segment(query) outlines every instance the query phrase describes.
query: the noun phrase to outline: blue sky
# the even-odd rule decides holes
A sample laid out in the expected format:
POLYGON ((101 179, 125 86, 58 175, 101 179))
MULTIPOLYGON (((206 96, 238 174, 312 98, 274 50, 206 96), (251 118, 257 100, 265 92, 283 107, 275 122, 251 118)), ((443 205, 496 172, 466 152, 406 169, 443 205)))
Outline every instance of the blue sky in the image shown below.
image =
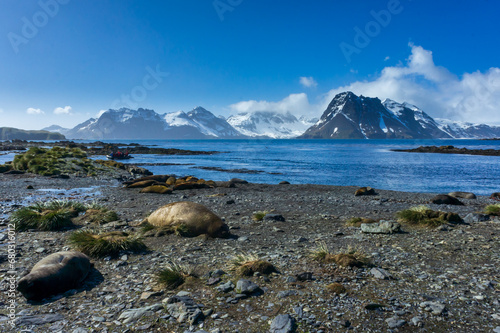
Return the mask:
POLYGON ((316 1, 206 0, 150 1, 108 0, 0 0, 0 126, 36 129, 53 124, 71 127, 107 109, 125 106, 151 108, 160 113, 191 109, 200 105, 219 115, 227 116, 239 112, 262 110, 289 111, 298 115, 319 116, 335 93, 346 90, 373 97, 390 98, 415 104, 433 116, 465 121, 500 123, 500 73, 498 36, 500 4, 492 0, 442 2, 425 0, 347 1, 320 0, 316 1))

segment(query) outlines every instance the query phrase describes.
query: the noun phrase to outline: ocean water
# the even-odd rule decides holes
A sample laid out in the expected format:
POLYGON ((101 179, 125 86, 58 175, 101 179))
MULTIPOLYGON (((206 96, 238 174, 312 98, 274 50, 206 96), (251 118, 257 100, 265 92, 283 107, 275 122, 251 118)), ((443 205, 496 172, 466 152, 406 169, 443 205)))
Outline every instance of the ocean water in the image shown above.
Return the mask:
MULTIPOLYGON (((140 141, 132 140, 143 145, 155 145, 159 147, 223 152, 213 155, 175 156, 153 155, 134 155, 135 158, 124 162, 133 164, 152 163, 170 163, 174 165, 143 166, 156 174, 175 174, 179 176, 191 175, 208 180, 228 180, 235 177, 245 179, 251 182, 275 184, 283 180, 299 184, 311 184, 369 186, 380 189, 414 192, 446 193, 452 191, 470 191, 480 195, 486 195, 500 191, 500 157, 445 154, 430 154, 395 152, 390 149, 413 148, 423 145, 451 145, 476 149, 500 149, 500 141, 466 140, 146 140, 140 141), (204 170, 194 167, 216 167, 228 170, 237 169, 248 169, 258 173, 241 173, 204 170)), ((9 158, 4 155, 0 157, 0 163, 9 158)), ((131 143, 124 140, 118 140, 114 142, 131 143)))

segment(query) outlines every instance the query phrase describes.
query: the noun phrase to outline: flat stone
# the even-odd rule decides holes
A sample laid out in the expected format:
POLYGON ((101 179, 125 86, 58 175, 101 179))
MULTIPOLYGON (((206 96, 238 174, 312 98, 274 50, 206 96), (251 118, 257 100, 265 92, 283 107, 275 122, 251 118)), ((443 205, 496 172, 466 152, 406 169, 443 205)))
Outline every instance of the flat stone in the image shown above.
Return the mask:
POLYGON ((282 314, 284 315, 279 315, 273 319, 273 320, 270 327, 270 332, 273 333, 290 333, 295 332, 295 319, 289 315, 287 314, 282 314))
POLYGON ((235 286, 234 285, 232 281, 229 281, 224 284, 217 286, 215 289, 222 292, 226 292, 225 293, 233 290, 235 286))
POLYGON ((236 287, 236 291, 241 294, 245 294, 247 295, 251 294, 260 289, 258 285, 253 282, 249 280, 244 279, 240 279, 237 283, 236 287))
POLYGON ((147 307, 132 309, 127 310, 121 313, 118 319, 119 320, 123 319, 123 323, 126 324, 128 323, 137 321, 139 319, 144 315, 148 314, 152 314, 157 311, 163 308, 163 305, 158 303, 147 307))
POLYGON ((365 233, 384 234, 389 234, 396 233, 400 231, 401 226, 398 222, 381 220, 383 221, 381 221, 377 223, 362 223, 361 226, 361 231, 365 233))
POLYGON ((424 302, 420 303, 420 307, 424 309, 426 311, 430 312, 435 315, 440 315, 444 312, 446 308, 444 304, 438 302, 428 301, 426 302, 424 302))
POLYGON ((28 315, 20 316, 15 319, 16 326, 38 325, 42 325, 59 321, 64 320, 63 316, 59 314, 44 314, 42 315, 28 315))
POLYGON ((266 214, 263 219, 265 221, 272 221, 285 222, 285 218, 280 214, 266 214))
POLYGON ((164 293, 161 291, 157 291, 159 292, 143 292, 140 297, 140 300, 146 300, 152 297, 159 296, 160 296, 164 293))
POLYGON ((490 219, 489 215, 482 214, 476 213, 470 213, 464 217, 464 222, 467 223, 473 223, 480 222, 489 221, 490 219))
POLYGON ((393 317, 386 319, 389 329, 390 328, 397 328, 401 327, 406 324, 406 321, 401 319, 398 318, 400 317, 393 317))
POLYGON ((381 268, 373 268, 370 270, 370 274, 374 277, 378 279, 388 280, 393 279, 392 275, 385 270, 381 268))

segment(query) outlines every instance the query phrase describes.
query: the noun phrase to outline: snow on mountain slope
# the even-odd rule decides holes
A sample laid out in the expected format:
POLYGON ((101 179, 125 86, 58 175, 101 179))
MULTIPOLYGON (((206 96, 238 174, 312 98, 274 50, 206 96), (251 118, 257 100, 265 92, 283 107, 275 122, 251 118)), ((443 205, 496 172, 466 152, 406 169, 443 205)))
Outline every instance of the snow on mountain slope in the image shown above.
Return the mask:
POLYGON ((257 111, 237 114, 228 118, 226 121, 243 134, 252 137, 266 137, 279 139, 288 138, 294 138, 304 133, 317 119, 310 120, 303 116, 302 116, 300 120, 290 113, 282 113, 270 111, 257 111))
POLYGON ((190 112, 186 113, 181 111, 160 115, 152 110, 142 109, 134 110, 124 108, 117 110, 109 110, 104 112, 96 119, 92 118, 70 130, 68 133, 68 138, 88 139, 201 139, 225 137, 226 138, 239 138, 244 137, 223 119, 215 116, 210 112, 202 108, 197 108, 190 112))

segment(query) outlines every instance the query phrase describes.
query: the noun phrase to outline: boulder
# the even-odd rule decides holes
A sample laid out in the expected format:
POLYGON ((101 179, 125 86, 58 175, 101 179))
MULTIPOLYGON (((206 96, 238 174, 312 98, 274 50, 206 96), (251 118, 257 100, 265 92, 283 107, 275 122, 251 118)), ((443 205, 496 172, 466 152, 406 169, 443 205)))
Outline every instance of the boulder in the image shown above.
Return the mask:
POLYGON ((78 287, 84 280, 90 272, 91 266, 90 260, 85 254, 75 251, 68 251, 54 253, 40 260, 32 269, 29 274, 20 279, 18 283, 17 290, 21 292, 24 297, 29 300, 40 300, 49 296, 58 294, 78 287))
POLYGON ((272 322, 270 328, 270 332, 273 333, 290 333, 295 332, 295 319, 289 315, 287 314, 283 314, 275 317, 272 322))
POLYGON ((238 281, 236 285, 236 289, 237 293, 248 295, 252 294, 260 289, 258 285, 253 282, 249 280, 243 279, 238 280, 238 281))
POLYGON ((463 220, 464 220, 465 223, 469 223, 480 222, 489 221, 490 219, 489 215, 476 213, 469 213, 469 214, 465 216, 463 220))
POLYGON ((444 194, 439 194, 441 195, 437 195, 433 198, 432 198, 430 202, 434 204, 438 204, 455 205, 464 205, 463 203, 456 198, 452 196, 444 194))
POLYGON ((355 195, 355 196, 372 195, 376 195, 376 193, 374 189, 370 187, 363 187, 356 190, 355 195))
POLYGON ((447 195, 457 198, 470 199, 477 199, 476 195, 474 193, 468 192, 451 192, 447 195))
POLYGON ((266 214, 263 219, 265 221, 272 221, 285 222, 285 218, 280 214, 266 214))
POLYGON ((281 185, 288 185, 291 183, 287 181, 282 181, 278 183, 281 185))
POLYGON ((500 192, 495 192, 491 194, 490 198, 496 200, 500 200, 500 192))
POLYGON ((389 221, 381 220, 380 222, 376 223, 362 223, 361 226, 361 231, 365 233, 384 234, 389 234, 396 233, 400 231, 401 225, 398 223, 393 221, 389 221))
POLYGON ((172 193, 172 189, 168 188, 167 186, 159 185, 151 185, 140 190, 140 193, 149 193, 166 194, 170 194, 172 193))
POLYGON ((212 237, 225 237, 229 236, 229 228, 217 215, 201 204, 184 201, 182 202, 177 202, 166 205, 153 212, 146 220, 149 223, 154 226, 161 227, 169 226, 174 227, 183 227, 187 235, 196 236, 206 234, 212 237))

